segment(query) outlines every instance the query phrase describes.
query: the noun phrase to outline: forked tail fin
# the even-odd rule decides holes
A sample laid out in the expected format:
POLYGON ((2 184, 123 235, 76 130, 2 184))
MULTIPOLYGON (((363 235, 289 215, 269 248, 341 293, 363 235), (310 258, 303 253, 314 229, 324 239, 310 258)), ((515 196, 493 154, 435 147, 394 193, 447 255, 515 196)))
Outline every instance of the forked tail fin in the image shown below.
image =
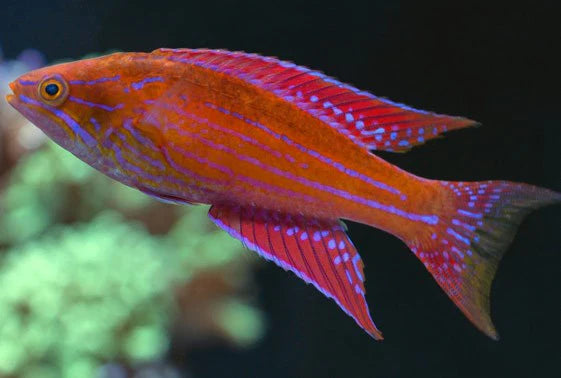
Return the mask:
POLYGON ((561 194, 545 189, 525 184, 502 181, 488 181, 486 182, 440 182, 445 188, 446 198, 442 199, 443 213, 438 223, 428 233, 408 242, 411 249, 423 263, 446 293, 469 319, 482 331, 493 339, 499 339, 490 317, 490 289, 499 261, 514 237, 517 227, 530 211, 546 205, 561 202, 561 194))

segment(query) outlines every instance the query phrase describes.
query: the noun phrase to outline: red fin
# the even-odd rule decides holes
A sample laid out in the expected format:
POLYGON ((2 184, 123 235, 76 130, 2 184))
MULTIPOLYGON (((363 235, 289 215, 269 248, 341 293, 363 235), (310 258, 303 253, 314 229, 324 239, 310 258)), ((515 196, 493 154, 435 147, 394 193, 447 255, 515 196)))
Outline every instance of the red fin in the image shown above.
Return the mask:
POLYGON ((517 228, 524 216, 533 209, 553 203, 561 202, 561 194, 548 190, 524 184, 500 181, 441 183, 449 189, 446 201, 452 198, 454 205, 449 207, 436 226, 425 235, 409 243, 412 250, 425 265, 441 287, 468 318, 482 331, 494 340, 499 338, 490 317, 490 287, 499 262, 506 249, 514 237, 517 228))
POLYGON ((376 339, 382 339, 382 335, 371 319, 364 294, 365 290, 363 280, 363 263, 352 243, 348 238, 341 224, 337 221, 322 221, 293 216, 257 209, 249 209, 214 205, 209 212, 210 218, 220 227, 239 240, 249 249, 255 251, 263 257, 274 262, 283 268, 291 271, 306 282, 312 284, 327 297, 331 298, 367 332, 376 339))
POLYGON ((200 66, 236 77, 274 93, 279 97, 296 105, 336 129, 362 147, 370 149, 402 152, 433 138, 447 131, 477 125, 477 123, 465 118, 442 115, 415 109, 374 95, 338 81, 319 72, 274 58, 239 52, 231 52, 223 50, 193 49, 158 49, 153 54, 163 56, 171 60, 200 66))

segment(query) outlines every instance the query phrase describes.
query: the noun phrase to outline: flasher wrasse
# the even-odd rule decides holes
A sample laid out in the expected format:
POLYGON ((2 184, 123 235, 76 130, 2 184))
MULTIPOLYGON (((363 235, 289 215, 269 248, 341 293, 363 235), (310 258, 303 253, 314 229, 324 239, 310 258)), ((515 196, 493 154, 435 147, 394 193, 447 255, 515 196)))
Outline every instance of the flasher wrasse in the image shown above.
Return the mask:
POLYGON ((253 54, 205 49, 159 49, 151 53, 121 53, 43 68, 21 76, 10 85, 13 92, 7 98, 10 104, 64 148, 103 173, 160 200, 181 204, 210 203, 209 215, 214 223, 263 257, 292 272, 332 299, 371 336, 382 340, 382 335, 371 319, 365 297, 363 264, 340 219, 363 223, 387 231, 404 241, 463 313, 487 336, 498 338, 489 314, 491 282, 498 264, 523 217, 532 209, 561 201, 560 193, 525 184, 503 181, 469 182, 447 182, 421 178, 402 170, 369 152, 375 150, 403 152, 448 131, 477 125, 469 119, 436 114, 389 101, 340 82, 321 73, 287 62, 253 54))

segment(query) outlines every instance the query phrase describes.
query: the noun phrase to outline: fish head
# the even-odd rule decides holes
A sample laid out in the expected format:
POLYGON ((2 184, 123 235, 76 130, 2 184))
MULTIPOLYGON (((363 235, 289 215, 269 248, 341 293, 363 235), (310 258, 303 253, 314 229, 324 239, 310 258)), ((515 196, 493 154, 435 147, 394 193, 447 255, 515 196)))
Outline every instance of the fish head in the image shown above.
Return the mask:
POLYGON ((55 142, 92 166, 103 171, 117 169, 107 156, 109 151, 118 141, 116 131, 139 115, 139 107, 146 96, 157 96, 162 83, 148 75, 149 68, 135 63, 134 54, 118 53, 100 57, 49 66, 26 73, 10 83, 11 92, 6 98, 11 105, 55 142))

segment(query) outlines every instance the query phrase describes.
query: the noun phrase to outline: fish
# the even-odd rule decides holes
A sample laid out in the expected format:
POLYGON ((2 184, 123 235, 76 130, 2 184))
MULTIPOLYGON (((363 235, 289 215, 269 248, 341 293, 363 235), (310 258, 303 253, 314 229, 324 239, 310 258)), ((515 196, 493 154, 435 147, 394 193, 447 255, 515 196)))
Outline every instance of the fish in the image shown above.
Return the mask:
POLYGON ((363 91, 319 72, 278 58, 225 50, 161 48, 151 52, 119 53, 50 66, 24 74, 10 84, 9 103, 59 145, 104 174, 161 201, 182 205, 209 204, 209 219, 249 249, 300 278, 331 299, 375 340, 384 338, 373 321, 366 301, 364 263, 347 233, 345 220, 365 224, 388 232, 403 241, 465 316, 488 337, 499 339, 490 315, 490 293, 493 276, 521 221, 531 210, 561 202, 561 193, 527 184, 507 181, 442 181, 415 176, 375 155, 375 151, 404 152, 453 130, 479 126, 474 120, 416 109, 363 91))

